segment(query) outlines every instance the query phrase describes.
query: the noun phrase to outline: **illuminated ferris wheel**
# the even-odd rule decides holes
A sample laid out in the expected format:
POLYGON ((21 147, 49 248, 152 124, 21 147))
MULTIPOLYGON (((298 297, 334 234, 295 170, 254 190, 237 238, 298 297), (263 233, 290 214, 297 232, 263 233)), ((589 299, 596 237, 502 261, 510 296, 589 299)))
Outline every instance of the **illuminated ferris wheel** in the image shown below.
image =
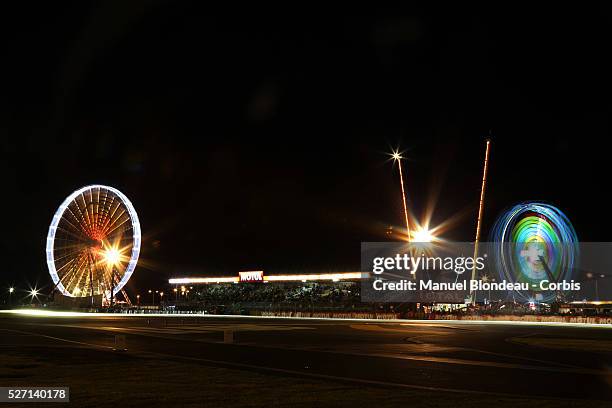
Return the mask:
POLYGON ((75 297, 100 296, 108 302, 127 283, 136 266, 140 252, 141 236, 140 224, 135 210, 128 198, 117 189, 102 185, 89 185, 75 191, 67 197, 57 210, 50 225, 46 245, 46 258, 49 271, 56 288, 65 296, 75 297))

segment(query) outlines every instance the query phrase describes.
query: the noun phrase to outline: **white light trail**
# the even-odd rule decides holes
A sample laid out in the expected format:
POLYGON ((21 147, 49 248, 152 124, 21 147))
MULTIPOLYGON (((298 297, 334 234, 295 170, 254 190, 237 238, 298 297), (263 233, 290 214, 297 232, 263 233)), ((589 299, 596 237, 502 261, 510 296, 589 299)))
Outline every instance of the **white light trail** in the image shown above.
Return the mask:
POLYGON ((402 157, 399 151, 395 151, 392 155, 393 159, 398 162, 400 181, 402 196, 403 207, 404 211, 405 221, 407 232, 407 239, 409 243, 411 239, 411 236, 407 206, 405 190, 404 185, 402 166, 401 161, 402 157))
MULTIPOLYGON (((337 321, 364 322, 374 322, 378 324, 391 323, 403 323, 403 325, 435 326, 436 324, 443 325, 508 325, 541 326, 549 326, 583 328, 585 327, 612 330, 612 324, 602 323, 577 323, 555 322, 517 321, 507 320, 489 321, 479 320, 420 320, 398 319, 370 319, 348 318, 299 317, 291 317, 292 320, 337 321)), ((85 318, 108 317, 118 318, 151 317, 180 318, 199 318, 204 317, 234 319, 272 319, 287 320, 288 318, 284 316, 258 316, 236 315, 224 315, 206 314, 201 312, 197 313, 174 313, 170 314, 162 313, 131 313, 133 314, 75 312, 59 311, 51 311, 35 309, 14 309, 12 310, 0 310, 0 314, 9 314, 38 317, 72 317, 85 318)))
MULTIPOLYGON (((264 282, 281 281, 329 281, 354 280, 363 279, 369 277, 368 272, 345 272, 341 273, 311 274, 281 275, 266 275, 262 278, 264 282)), ((240 282, 240 277, 229 277, 204 277, 182 278, 175 278, 169 279, 169 283, 174 285, 179 284, 203 284, 226 283, 240 282)))
MULTIPOLYGON (((476 235, 474 245, 474 254, 473 259, 476 259, 478 255, 478 246, 480 237, 482 216, 483 214, 484 202, 488 168, 490 145, 491 140, 487 139, 486 143, 486 147, 484 163, 483 170, 483 176, 482 181, 478 215, 476 229, 476 235)), ((471 279, 474 280, 476 279, 476 266, 472 270, 472 274, 471 279)), ((472 303, 475 305, 476 301, 475 296, 475 291, 471 292, 472 303)))

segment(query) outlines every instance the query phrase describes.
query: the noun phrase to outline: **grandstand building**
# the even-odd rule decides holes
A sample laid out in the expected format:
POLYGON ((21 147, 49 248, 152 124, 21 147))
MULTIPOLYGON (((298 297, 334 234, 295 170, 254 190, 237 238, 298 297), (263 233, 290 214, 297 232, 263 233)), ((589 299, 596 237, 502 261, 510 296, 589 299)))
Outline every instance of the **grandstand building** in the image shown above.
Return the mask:
POLYGON ((371 313, 377 307, 371 304, 362 304, 360 294, 361 280, 369 278, 369 273, 359 272, 322 273, 314 274, 281 274, 267 275, 262 271, 242 271, 233 276, 171 278, 168 283, 175 287, 175 299, 167 298, 166 307, 173 307, 177 310, 202 310, 203 312, 225 314, 233 313, 263 315, 286 315, 286 313, 308 313, 312 316, 322 313, 371 313))

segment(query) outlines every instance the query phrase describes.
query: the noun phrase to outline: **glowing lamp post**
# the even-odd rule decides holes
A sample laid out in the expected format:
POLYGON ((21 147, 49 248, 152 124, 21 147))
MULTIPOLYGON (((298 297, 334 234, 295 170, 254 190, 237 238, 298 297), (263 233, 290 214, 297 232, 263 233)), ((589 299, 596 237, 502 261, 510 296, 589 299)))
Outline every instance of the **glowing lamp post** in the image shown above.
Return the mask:
POLYGON ((431 231, 425 228, 421 228, 421 229, 416 230, 413 235, 413 241, 419 243, 429 243, 433 241, 434 237, 431 231))
POLYGON ((114 301, 115 276, 116 274, 116 265, 119 264, 121 256, 120 251, 116 248, 110 248, 104 252, 104 259, 106 263, 111 269, 111 288, 110 301, 110 305, 112 308, 114 301))
POLYGON ((35 287, 33 290, 32 288, 29 292, 31 298, 32 304, 34 303, 34 299, 37 299, 38 301, 38 296, 39 292, 35 287))
POLYGON ((13 306, 12 305, 12 295, 14 291, 14 287, 10 287, 9 290, 9 307, 13 306))

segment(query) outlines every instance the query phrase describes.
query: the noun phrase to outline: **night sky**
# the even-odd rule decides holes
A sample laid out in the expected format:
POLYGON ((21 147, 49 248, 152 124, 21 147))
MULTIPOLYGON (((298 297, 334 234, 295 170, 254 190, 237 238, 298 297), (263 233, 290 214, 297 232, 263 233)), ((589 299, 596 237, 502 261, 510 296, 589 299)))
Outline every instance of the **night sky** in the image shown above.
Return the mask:
POLYGON ((54 3, 34 11, 32 5, 2 13, 2 108, 0 112, 0 179, 2 183, 1 285, 50 284, 43 252, 48 226, 59 204, 76 188, 97 182, 117 187, 129 197, 139 214, 143 232, 142 260, 129 283, 130 290, 158 286, 172 276, 230 274, 257 267, 269 272, 309 272, 359 269, 360 242, 384 240, 387 225, 402 226, 403 219, 397 171, 386 154, 398 145, 404 150, 408 203, 418 219, 429 203, 436 202, 432 225, 460 213, 463 218, 443 237, 463 241, 473 241, 485 138, 493 135, 484 235, 503 209, 523 200, 543 199, 561 208, 571 218, 581 241, 609 241, 610 124, 612 8, 535 8, 529 3, 497 9, 455 7, 332 10, 252 9, 213 11, 196 2, 137 2, 77 3, 61 7, 54 3))

